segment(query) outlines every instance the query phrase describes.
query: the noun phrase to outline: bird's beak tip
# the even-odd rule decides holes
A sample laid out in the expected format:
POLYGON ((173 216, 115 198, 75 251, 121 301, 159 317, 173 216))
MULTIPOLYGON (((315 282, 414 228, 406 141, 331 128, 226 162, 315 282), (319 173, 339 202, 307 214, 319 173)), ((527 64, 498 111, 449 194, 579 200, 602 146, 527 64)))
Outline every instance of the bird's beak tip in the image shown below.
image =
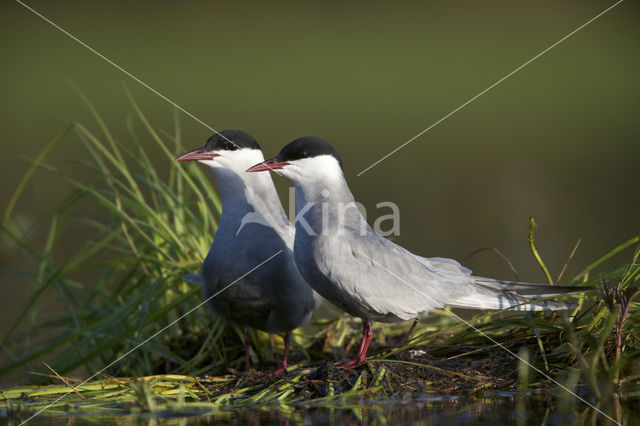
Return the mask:
POLYGON ((269 171, 281 169, 290 164, 286 162, 281 162, 275 157, 257 164, 247 169, 246 172, 254 172, 269 171))
POLYGON ((211 151, 207 151, 203 148, 200 148, 193 150, 181 155, 175 159, 179 162, 191 161, 212 160, 220 155, 211 151))

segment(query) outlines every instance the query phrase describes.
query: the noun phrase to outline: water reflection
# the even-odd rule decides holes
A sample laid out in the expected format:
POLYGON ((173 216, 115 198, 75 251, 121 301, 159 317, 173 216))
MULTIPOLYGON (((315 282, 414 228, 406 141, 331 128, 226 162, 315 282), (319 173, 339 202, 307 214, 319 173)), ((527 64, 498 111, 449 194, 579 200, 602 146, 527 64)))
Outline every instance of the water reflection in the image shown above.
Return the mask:
MULTIPOLYGON (((547 395, 538 395, 521 398, 514 393, 502 392, 483 398, 465 396, 410 395, 382 400, 368 400, 364 398, 343 403, 336 402, 320 407, 314 402, 300 402, 294 406, 274 405, 238 409, 224 408, 213 413, 209 410, 200 412, 196 407, 179 411, 147 413, 117 416, 107 413, 78 416, 39 416, 30 421, 31 424, 54 424, 58 425, 83 424, 106 424, 129 423, 154 425, 159 424, 271 424, 278 425, 301 424, 324 424, 335 425, 376 424, 431 425, 454 424, 548 424, 552 425, 573 424, 613 424, 603 416, 585 405, 559 403, 547 395)), ((631 424, 640 417, 638 399, 623 398, 614 410, 606 413, 622 424, 631 424)), ((16 425, 25 419, 12 418, 7 420, 9 425, 16 425)), ((0 412, 0 418, 7 415, 0 412)))

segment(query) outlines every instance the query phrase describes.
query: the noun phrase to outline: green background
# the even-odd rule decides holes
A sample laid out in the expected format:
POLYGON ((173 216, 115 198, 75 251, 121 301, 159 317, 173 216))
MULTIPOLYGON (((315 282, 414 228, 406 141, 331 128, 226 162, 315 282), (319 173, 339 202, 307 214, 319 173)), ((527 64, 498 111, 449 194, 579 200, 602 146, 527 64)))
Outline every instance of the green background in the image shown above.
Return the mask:
MULTIPOLYGON (((311 2, 225 4, 197 2, 59 2, 29 1, 29 5, 218 130, 238 127, 256 136, 268 157, 297 136, 313 135, 325 138, 342 154, 348 181, 356 198, 367 207, 371 221, 388 210, 376 211, 375 203, 393 200, 401 210, 401 233, 394 241, 421 255, 462 259, 480 247, 495 246, 512 260, 524 281, 545 281, 527 246, 528 217, 534 215, 538 223, 537 244, 553 276, 557 275, 578 237, 584 241, 568 270, 574 273, 622 241, 638 234, 639 190, 640 33, 638 4, 626 1, 360 177, 356 174, 614 3, 599 1, 482 2, 374 3, 311 2)), ((125 145, 130 141, 125 120, 133 114, 123 89, 124 81, 156 127, 172 131, 172 107, 14 1, 4 1, 0 7, 0 49, 2 56, 0 85, 1 167, 0 205, 4 207, 29 163, 68 120, 78 120, 96 129, 86 108, 67 82, 77 85, 92 101, 118 139, 125 145)), ((15 210, 23 223, 34 222, 70 190, 61 177, 40 170, 15 210)), ((83 173, 73 164, 87 157, 72 134, 55 149, 50 162, 68 173, 83 173)), ((485 252, 464 262, 478 274, 512 279, 508 267, 494 254, 485 252)), ((200 147, 212 132, 183 114, 183 135, 189 148, 200 147)), ((28 289, 5 269, 1 282, 7 294, 0 307, 10 305, 28 289)), ((69 231, 69 249, 90 235, 69 231)), ((9 259, 11 249, 3 251, 3 264, 17 266, 21 259, 9 259)), ((285 194, 288 182, 276 176, 279 189, 285 194)), ((159 170, 167 161, 157 152, 159 170)), ((146 140, 152 152, 156 145, 146 140)))

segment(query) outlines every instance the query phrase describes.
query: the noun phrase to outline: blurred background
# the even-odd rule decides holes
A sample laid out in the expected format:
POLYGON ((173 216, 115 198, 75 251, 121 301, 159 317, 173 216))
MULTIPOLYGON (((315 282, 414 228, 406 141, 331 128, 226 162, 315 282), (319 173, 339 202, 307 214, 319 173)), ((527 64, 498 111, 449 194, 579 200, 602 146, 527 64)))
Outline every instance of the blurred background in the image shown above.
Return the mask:
MULTIPOLYGON (((240 128, 256 136, 268 157, 297 136, 314 135, 330 141, 342 155, 347 179, 356 198, 366 206, 371 220, 389 210, 376 211, 376 202, 393 201, 401 208, 401 229, 395 241, 420 255, 452 257, 461 261, 479 247, 494 246, 510 258, 523 281, 545 281, 528 249, 528 218, 533 215, 539 225, 535 242, 555 278, 579 237, 583 241, 565 276, 570 277, 604 253, 640 231, 638 185, 640 86, 640 47, 639 4, 629 1, 620 5, 360 177, 356 174, 614 3, 602 1, 541 2, 474 1, 391 4, 387 2, 238 3, 170 2, 48 2, 31 0, 29 5, 216 129, 240 128)), ((30 163, 69 120, 78 120, 90 128, 98 128, 69 82, 78 86, 101 113, 112 132, 125 146, 130 139, 125 122, 133 113, 122 86, 125 82, 155 127, 172 131, 174 108, 17 3, 8 0, 0 6, 0 49, 2 56, 0 87, 0 134, 2 139, 0 205, 5 206, 30 163)), ((20 220, 29 225, 53 207, 71 189, 61 177, 40 169, 15 208, 20 220)), ((20 259, 11 258, 11 250, 3 250, 3 310, 30 292, 7 267, 19 267, 20 259)), ((509 279, 514 277, 496 253, 484 252, 463 262, 479 274, 509 279)), ((51 163, 70 172, 84 155, 74 135, 68 135, 48 158, 51 163)), ((201 146, 212 131, 182 114, 182 130, 189 149, 201 146)), ((91 235, 68 231, 70 247, 91 235)), ((165 159, 149 139, 148 149, 161 166, 165 159)), ((285 196, 289 182, 275 176, 280 191, 285 196)))

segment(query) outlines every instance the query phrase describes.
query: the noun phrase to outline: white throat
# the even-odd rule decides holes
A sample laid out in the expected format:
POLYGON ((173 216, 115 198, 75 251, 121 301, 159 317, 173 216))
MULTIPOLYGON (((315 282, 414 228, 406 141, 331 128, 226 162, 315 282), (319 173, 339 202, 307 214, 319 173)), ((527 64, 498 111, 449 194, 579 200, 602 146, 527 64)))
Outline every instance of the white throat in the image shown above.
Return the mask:
POLYGON ((221 152, 221 156, 210 162, 204 162, 212 170, 220 190, 222 202, 222 213, 220 227, 228 227, 239 230, 243 220, 270 226, 279 231, 289 232, 290 225, 282 207, 280 200, 269 173, 247 173, 246 169, 255 164, 264 160, 262 151, 254 149, 243 149, 235 151, 221 152))
POLYGON ((299 218, 303 217, 316 234, 325 233, 338 229, 342 226, 361 227, 366 221, 356 206, 355 201, 338 162, 333 156, 325 155, 293 161, 281 171, 294 182, 296 189, 296 209, 298 217, 297 232, 309 231, 308 227, 303 226, 299 218))

